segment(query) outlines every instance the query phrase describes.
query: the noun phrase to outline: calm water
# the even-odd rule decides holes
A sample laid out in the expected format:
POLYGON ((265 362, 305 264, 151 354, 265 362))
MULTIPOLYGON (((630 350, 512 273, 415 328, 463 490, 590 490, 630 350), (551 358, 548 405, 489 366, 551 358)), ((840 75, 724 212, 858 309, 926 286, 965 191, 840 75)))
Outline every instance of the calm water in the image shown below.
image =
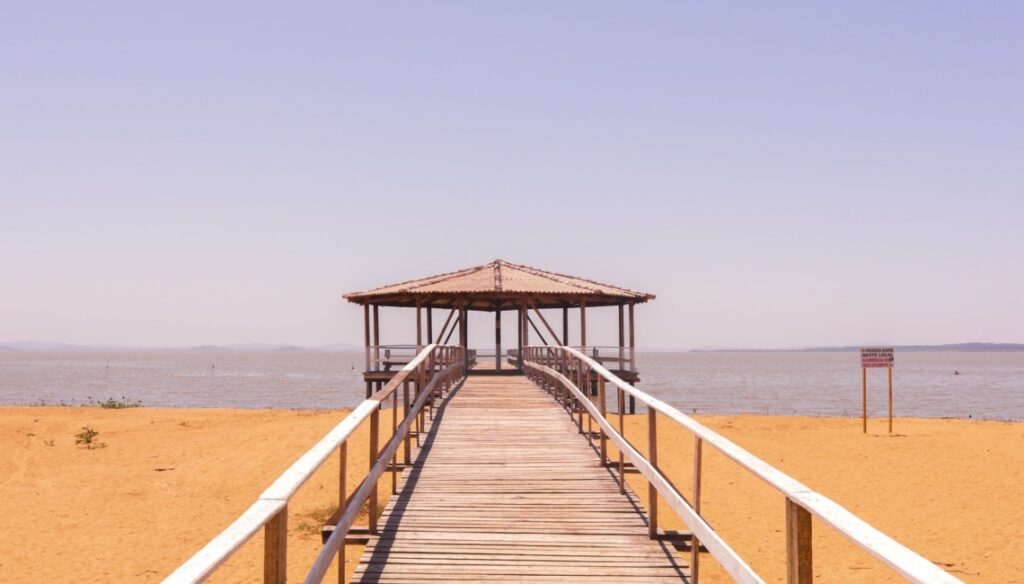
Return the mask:
MULTIPOLYGON (((139 401, 148 406, 281 408, 331 408, 353 406, 363 398, 362 353, 15 353, 0 353, 0 404, 79 404, 111 397, 139 401)), ((860 414, 860 369, 856 353, 795 353, 653 353, 637 355, 642 378, 639 387, 689 413, 763 413, 844 416, 860 414)), ((896 415, 1024 420, 1024 353, 899 353, 894 374, 896 415)), ((869 407, 873 415, 885 415, 886 370, 869 371, 869 407)))

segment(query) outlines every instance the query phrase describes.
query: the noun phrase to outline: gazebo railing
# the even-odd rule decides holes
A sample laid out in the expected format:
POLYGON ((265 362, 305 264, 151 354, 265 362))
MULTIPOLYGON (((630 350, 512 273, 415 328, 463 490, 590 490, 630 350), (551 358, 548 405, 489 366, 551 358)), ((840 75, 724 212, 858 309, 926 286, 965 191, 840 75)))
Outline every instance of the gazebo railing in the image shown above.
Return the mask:
POLYGON ((736 581, 747 583, 764 582, 700 515, 702 450, 705 443, 783 494, 785 500, 787 581, 792 584, 810 583, 813 578, 811 516, 815 517, 894 570, 909 581, 932 584, 956 583, 960 581, 931 562, 860 519, 835 502, 816 492, 671 406, 637 389, 610 372, 599 362, 574 348, 544 346, 524 348, 525 370, 532 379, 555 396, 584 433, 584 414, 589 428, 595 423, 599 430, 599 453, 603 464, 616 468, 620 490, 625 492, 625 461, 629 461, 648 482, 648 510, 650 537, 656 537, 658 528, 658 495, 662 497, 691 530, 691 583, 699 580, 699 551, 702 544, 736 581), (657 417, 659 413, 694 435, 694 479, 692 500, 687 501, 660 469, 657 460, 657 417), (643 455, 624 437, 623 404, 628 394, 647 407, 647 424, 648 456, 643 455), (607 419, 606 388, 608 383, 615 389, 618 407, 617 427, 607 419), (612 441, 619 451, 617 464, 608 464, 607 441, 612 441), (598 388, 596 404, 590 396, 589 386, 596 375, 598 388))
POLYGON ((340 514, 334 529, 316 560, 306 582, 321 582, 334 558, 338 558, 338 582, 344 581, 345 558, 343 542, 363 505, 369 504, 369 531, 376 534, 378 517, 378 483, 384 472, 391 471, 393 493, 397 484, 399 447, 404 444, 405 463, 411 450, 410 431, 414 425, 418 434, 425 426, 426 410, 433 407, 433 401, 465 377, 465 355, 462 347, 431 344, 425 347, 390 380, 385 387, 363 402, 273 482, 243 514, 163 581, 172 584, 203 582, 260 530, 264 530, 264 582, 284 584, 286 578, 287 560, 287 526, 288 504, 297 491, 324 463, 333 452, 338 452, 340 466, 338 500, 340 514), (369 459, 372 465, 351 497, 346 497, 348 476, 348 442, 354 432, 369 421, 369 459), (382 406, 390 400, 392 435, 382 449, 379 444, 380 415, 382 406))

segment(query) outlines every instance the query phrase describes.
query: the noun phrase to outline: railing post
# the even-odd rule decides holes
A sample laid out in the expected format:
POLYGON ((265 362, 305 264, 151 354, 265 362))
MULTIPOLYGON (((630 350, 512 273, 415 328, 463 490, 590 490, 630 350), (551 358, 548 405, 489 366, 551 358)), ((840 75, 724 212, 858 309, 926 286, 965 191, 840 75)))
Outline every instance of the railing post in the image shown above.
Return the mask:
MULTIPOLYGON (((657 411, 652 407, 648 405, 648 458, 651 465, 656 471, 658 470, 657 453, 657 411)), ((649 519, 649 536, 653 539, 657 537, 658 533, 658 492, 652 481, 648 481, 649 519)))
MULTIPOLYGON (((603 376, 598 376, 599 410, 603 421, 607 419, 605 380, 603 376)), ((607 436, 602 426, 599 423, 600 435, 600 450, 602 467, 607 466, 607 436)))
MULTIPOLYGON (((379 453, 379 406, 371 412, 370 422, 369 453, 368 468, 372 469, 375 463, 379 453)), ((369 533, 373 535, 377 534, 378 492, 378 481, 375 480, 369 497, 369 515, 368 519, 369 533)))
MULTIPOLYGON (((339 517, 344 514, 346 509, 347 497, 347 442, 342 442, 339 447, 339 517)), ((344 536, 342 536, 342 541, 339 547, 337 559, 338 567, 338 580, 339 584, 345 584, 345 574, 346 566, 344 536)))
MULTIPOLYGON (((403 382, 403 421, 408 417, 410 409, 410 400, 409 381, 407 377, 403 382)), ((404 437, 404 444, 403 461, 405 465, 409 465, 411 458, 411 431, 407 431, 404 437)))
MULTIPOLYGON (((398 419, 397 415, 398 411, 398 390, 396 386, 392 392, 392 427, 391 438, 389 442, 397 440, 397 435, 398 419)), ((397 446, 391 459, 392 491, 392 495, 397 494, 397 476, 398 470, 397 466, 398 454, 397 446)))
MULTIPOLYGON (((693 492, 693 507, 696 514, 700 516, 701 500, 701 481, 702 459, 702 445, 703 441, 700 436, 695 436, 694 451, 693 492)), ((691 531, 691 584, 697 584, 699 579, 699 553, 700 543, 696 536, 691 531)))
MULTIPOLYGON (((620 387, 616 386, 617 390, 618 429, 618 433, 625 439, 624 426, 624 407, 625 403, 624 394, 624 390, 620 387)), ((624 455, 622 449, 618 447, 618 462, 620 490, 620 494, 625 494, 624 455)))
POLYGON ((787 584, 811 584, 813 579, 812 558, 812 529, 810 512, 805 509, 787 497, 786 502, 787 568, 787 584))
MULTIPOLYGON (((417 417, 417 429, 416 444, 418 448, 422 445, 421 436, 423 434, 425 425, 425 412, 426 406, 420 408, 417 417)), ((418 401, 424 388, 421 377, 417 374, 414 380, 414 401, 418 401)))
MULTIPOLYGON (((583 426, 583 412, 584 408, 581 400, 577 396, 578 421, 580 433, 584 433, 583 426)), ((579 361, 579 371, 577 387, 581 393, 583 392, 582 385, 584 363, 581 358, 579 361)))
POLYGON ((282 584, 286 583, 287 567, 287 517, 288 511, 287 504, 264 526, 264 584, 282 584))

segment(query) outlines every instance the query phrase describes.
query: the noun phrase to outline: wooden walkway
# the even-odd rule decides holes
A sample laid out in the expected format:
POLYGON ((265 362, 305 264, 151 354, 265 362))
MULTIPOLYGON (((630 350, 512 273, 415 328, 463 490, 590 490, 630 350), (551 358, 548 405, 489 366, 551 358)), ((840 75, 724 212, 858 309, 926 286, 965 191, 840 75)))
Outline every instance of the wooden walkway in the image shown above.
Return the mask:
POLYGON ((411 469, 407 470, 380 520, 380 535, 370 539, 354 575, 355 582, 498 581, 685 582, 686 569, 669 543, 649 539, 646 520, 633 493, 622 495, 614 478, 600 463, 600 458, 553 398, 522 376, 500 377, 471 376, 438 411, 411 469))

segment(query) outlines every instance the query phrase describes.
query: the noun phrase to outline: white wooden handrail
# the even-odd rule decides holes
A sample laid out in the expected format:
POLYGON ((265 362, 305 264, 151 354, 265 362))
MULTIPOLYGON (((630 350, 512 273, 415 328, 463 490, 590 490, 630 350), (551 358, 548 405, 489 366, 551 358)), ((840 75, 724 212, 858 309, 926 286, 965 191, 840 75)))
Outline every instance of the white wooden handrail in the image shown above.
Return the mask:
MULTIPOLYGON (((400 440, 391 440, 374 465, 368 473, 367 478, 353 495, 351 501, 318 555, 305 580, 306 584, 320 583, 343 542, 345 536, 355 520, 360 507, 372 493, 373 485, 385 471, 388 463, 399 447, 400 440)), ((451 366, 435 378, 420 395, 410 410, 410 414, 399 427, 397 434, 402 437, 408 431, 416 412, 422 409, 438 380, 460 368, 463 364, 459 363, 451 366)))
POLYGON ((587 410, 604 432, 641 474, 651 482, 692 531, 736 581, 746 584, 763 584, 764 582, 724 540, 710 527, 661 473, 621 435, 614 428, 600 413, 595 405, 567 378, 560 373, 548 367, 525 361, 524 365, 529 369, 541 371, 561 383, 587 410))
MULTIPOLYGON (((590 399, 583 395, 572 381, 551 367, 527 362, 532 359, 541 363, 546 360, 545 355, 564 353, 565 358, 575 360, 574 368, 584 365, 603 379, 647 406, 676 422, 729 458, 782 493, 788 499, 825 523, 910 581, 931 584, 957 583, 962 582, 927 559, 899 543, 854 515, 840 505, 806 486, 675 408, 639 390, 611 373, 599 363, 572 347, 524 347, 524 362, 529 366, 542 369, 547 375, 557 375, 558 382, 570 390, 617 446, 625 441, 594 407, 590 399)), ((691 530, 729 572, 729 567, 715 551, 714 546, 701 531, 701 523, 692 524, 687 518, 692 510, 667 479, 635 450, 631 447, 623 452, 681 517, 691 530), (683 500, 684 507, 676 508, 675 499, 683 500), (637 465, 636 457, 643 462, 637 465)), ((560 358, 548 360, 557 365, 562 364, 560 358)), ((726 561, 733 561, 732 557, 725 553, 726 561)))
POLYGON ((356 429, 376 414, 383 402, 430 359, 440 354, 450 354, 447 367, 434 373, 422 389, 399 427, 401 431, 394 434, 386 448, 381 452, 366 479, 354 495, 342 518, 347 524, 338 523, 333 536, 347 531, 369 493, 375 492, 377 482, 397 450, 402 438, 408 433, 412 423, 439 383, 464 374, 461 348, 429 344, 396 374, 385 387, 365 400, 275 480, 243 514, 165 579, 164 583, 175 584, 202 582, 262 528, 267 527, 274 519, 287 512, 287 503, 295 493, 323 464, 329 456, 347 442, 356 429))

